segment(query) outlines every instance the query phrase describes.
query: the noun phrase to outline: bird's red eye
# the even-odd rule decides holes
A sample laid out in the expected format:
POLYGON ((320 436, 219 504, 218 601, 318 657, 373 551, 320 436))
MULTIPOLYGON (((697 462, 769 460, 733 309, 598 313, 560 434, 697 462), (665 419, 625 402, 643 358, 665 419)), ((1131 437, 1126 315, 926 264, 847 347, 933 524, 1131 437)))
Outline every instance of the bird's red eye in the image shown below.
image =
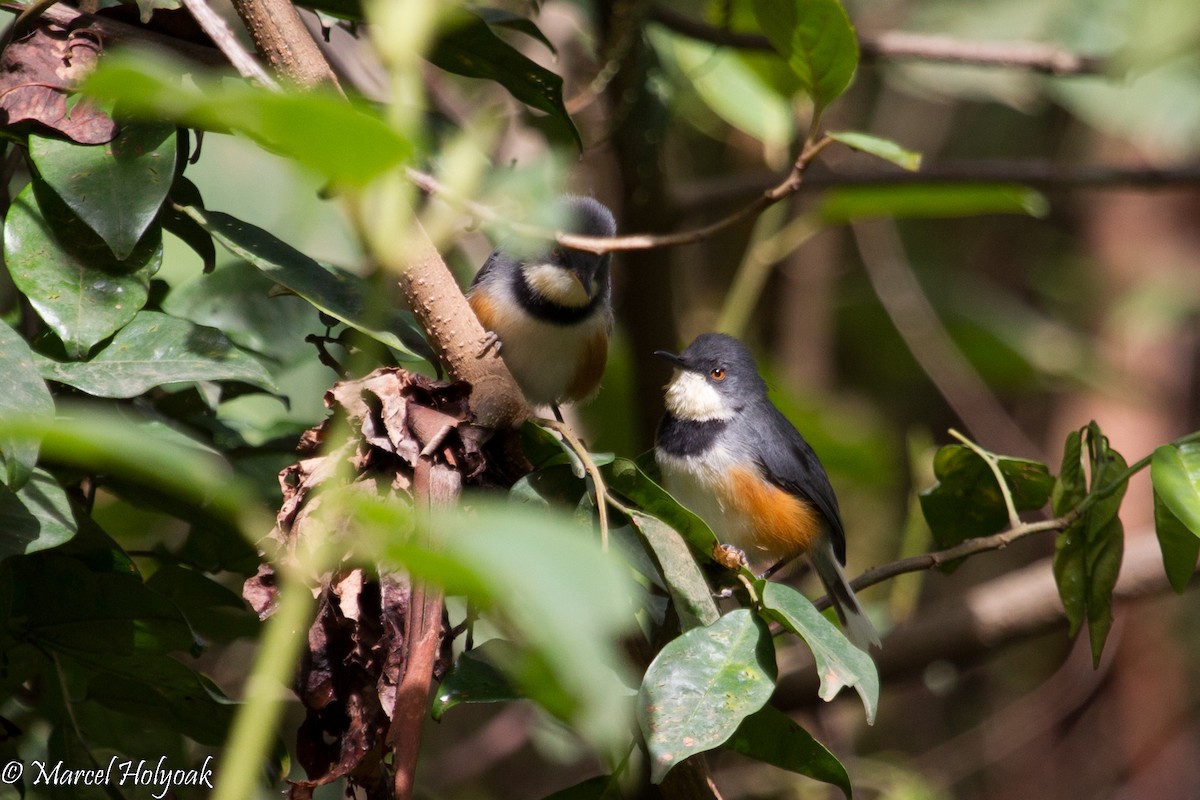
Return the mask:
POLYGON ((726 376, 726 371, 724 368, 718 367, 711 370, 709 374, 712 379, 719 382, 724 380, 726 376))

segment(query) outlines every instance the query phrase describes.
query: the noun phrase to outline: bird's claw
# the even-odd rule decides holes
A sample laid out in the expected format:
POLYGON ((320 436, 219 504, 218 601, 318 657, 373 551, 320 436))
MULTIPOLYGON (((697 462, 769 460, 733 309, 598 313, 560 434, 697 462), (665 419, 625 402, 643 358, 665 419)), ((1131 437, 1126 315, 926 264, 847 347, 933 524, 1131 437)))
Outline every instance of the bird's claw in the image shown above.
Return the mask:
POLYGON ((732 545, 726 544, 718 543, 714 545, 712 552, 712 558, 719 564, 729 570, 738 570, 748 565, 748 561, 744 551, 732 545))
POLYGON ((501 354, 502 343, 498 335, 493 331, 487 331, 485 336, 480 338, 481 347, 475 358, 483 358, 492 350, 497 357, 501 354))

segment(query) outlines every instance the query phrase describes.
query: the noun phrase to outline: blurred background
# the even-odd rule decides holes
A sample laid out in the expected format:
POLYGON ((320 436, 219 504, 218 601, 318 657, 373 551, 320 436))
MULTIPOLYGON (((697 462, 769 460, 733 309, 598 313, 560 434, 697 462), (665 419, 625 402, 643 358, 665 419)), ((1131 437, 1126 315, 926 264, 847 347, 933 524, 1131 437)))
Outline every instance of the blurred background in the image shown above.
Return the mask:
MULTIPOLYGON (((869 156, 832 146, 808 169, 802 191, 762 215, 695 244, 614 256, 617 338, 600 396, 575 417, 593 448, 632 456, 650 448, 668 370, 650 354, 719 327, 743 337, 756 351, 777 403, 816 447, 839 494, 850 540, 849 574, 934 548, 915 500, 932 483, 931 456, 953 427, 994 452, 1046 461, 1057 474, 1065 435, 1095 419, 1129 463, 1200 425, 1200 6, 1192 0, 915 0, 907 2, 858 1, 845 4, 864 43, 894 31, 939 34, 970 42, 1040 41, 1092 59, 1058 76, 1023 67, 973 66, 865 54, 852 86, 823 116, 824 129, 870 131, 924 155, 918 178, 869 156)), ((879 663, 884 683, 878 723, 867 729, 854 697, 818 702, 811 663, 795 652, 776 699, 846 763, 862 798, 1192 798, 1200 796, 1200 731, 1197 727, 1200 613, 1193 594, 1171 595, 1158 560, 1148 475, 1133 480, 1123 507, 1127 562, 1114 627, 1100 667, 1093 669, 1088 648, 1070 642, 1050 575, 1053 535, 1043 534, 974 558, 952 573, 933 571, 894 579, 863 594, 887 637, 879 663)), ((557 50, 515 33, 509 41, 559 75, 585 147, 577 160, 570 140, 496 86, 428 70, 431 112, 452 123, 487 120, 499 133, 487 152, 497 170, 536 178, 559 167, 571 191, 595 196, 614 208, 624 234, 697 228, 739 209, 787 175, 811 112, 770 54, 696 39, 720 35, 749 19, 748 3, 552 2, 539 3, 536 23, 557 50)), ((431 796, 537 798, 590 773, 562 733, 528 707, 498 712, 463 707, 430 732, 421 778, 431 796)), ((211 207, 254 222, 313 256, 354 268, 363 260, 336 209, 318 199, 318 187, 247 144, 210 135, 201 164, 188 170, 211 207)), ((329 373, 298 352, 287 405, 271 397, 245 397, 224 405, 223 416, 252 430, 317 422, 329 373)), ((831 789, 727 753, 712 760, 717 784, 730 797, 824 797, 831 789)), ((464 286, 496 241, 464 220, 448 255, 464 286)), ((379 90, 364 47, 339 27, 327 47, 362 92, 379 90)), ((195 275, 194 256, 169 241, 167 268, 195 275)), ((235 684, 238 659, 227 653, 213 673, 224 686, 235 684)))

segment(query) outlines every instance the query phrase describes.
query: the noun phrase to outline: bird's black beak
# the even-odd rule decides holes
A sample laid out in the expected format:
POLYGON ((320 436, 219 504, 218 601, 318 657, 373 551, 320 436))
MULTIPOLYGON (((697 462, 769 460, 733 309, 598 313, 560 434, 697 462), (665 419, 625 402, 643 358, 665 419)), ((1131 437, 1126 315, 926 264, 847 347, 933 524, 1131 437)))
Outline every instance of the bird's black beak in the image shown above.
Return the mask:
POLYGON ((688 369, 687 363, 680 355, 674 354, 664 350, 658 350, 654 352, 655 356, 667 361, 672 364, 681 369, 688 369))

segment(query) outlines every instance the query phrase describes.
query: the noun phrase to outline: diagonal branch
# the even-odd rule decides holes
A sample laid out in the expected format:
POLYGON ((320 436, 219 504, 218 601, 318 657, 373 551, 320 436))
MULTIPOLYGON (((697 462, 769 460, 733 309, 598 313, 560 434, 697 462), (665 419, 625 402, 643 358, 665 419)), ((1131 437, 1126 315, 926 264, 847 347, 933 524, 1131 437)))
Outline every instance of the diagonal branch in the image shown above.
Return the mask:
POLYGON ((181 0, 203 31, 209 36, 242 77, 258 81, 261 85, 273 89, 279 89, 278 84, 241 44, 234 35, 225 21, 203 0, 181 0))

